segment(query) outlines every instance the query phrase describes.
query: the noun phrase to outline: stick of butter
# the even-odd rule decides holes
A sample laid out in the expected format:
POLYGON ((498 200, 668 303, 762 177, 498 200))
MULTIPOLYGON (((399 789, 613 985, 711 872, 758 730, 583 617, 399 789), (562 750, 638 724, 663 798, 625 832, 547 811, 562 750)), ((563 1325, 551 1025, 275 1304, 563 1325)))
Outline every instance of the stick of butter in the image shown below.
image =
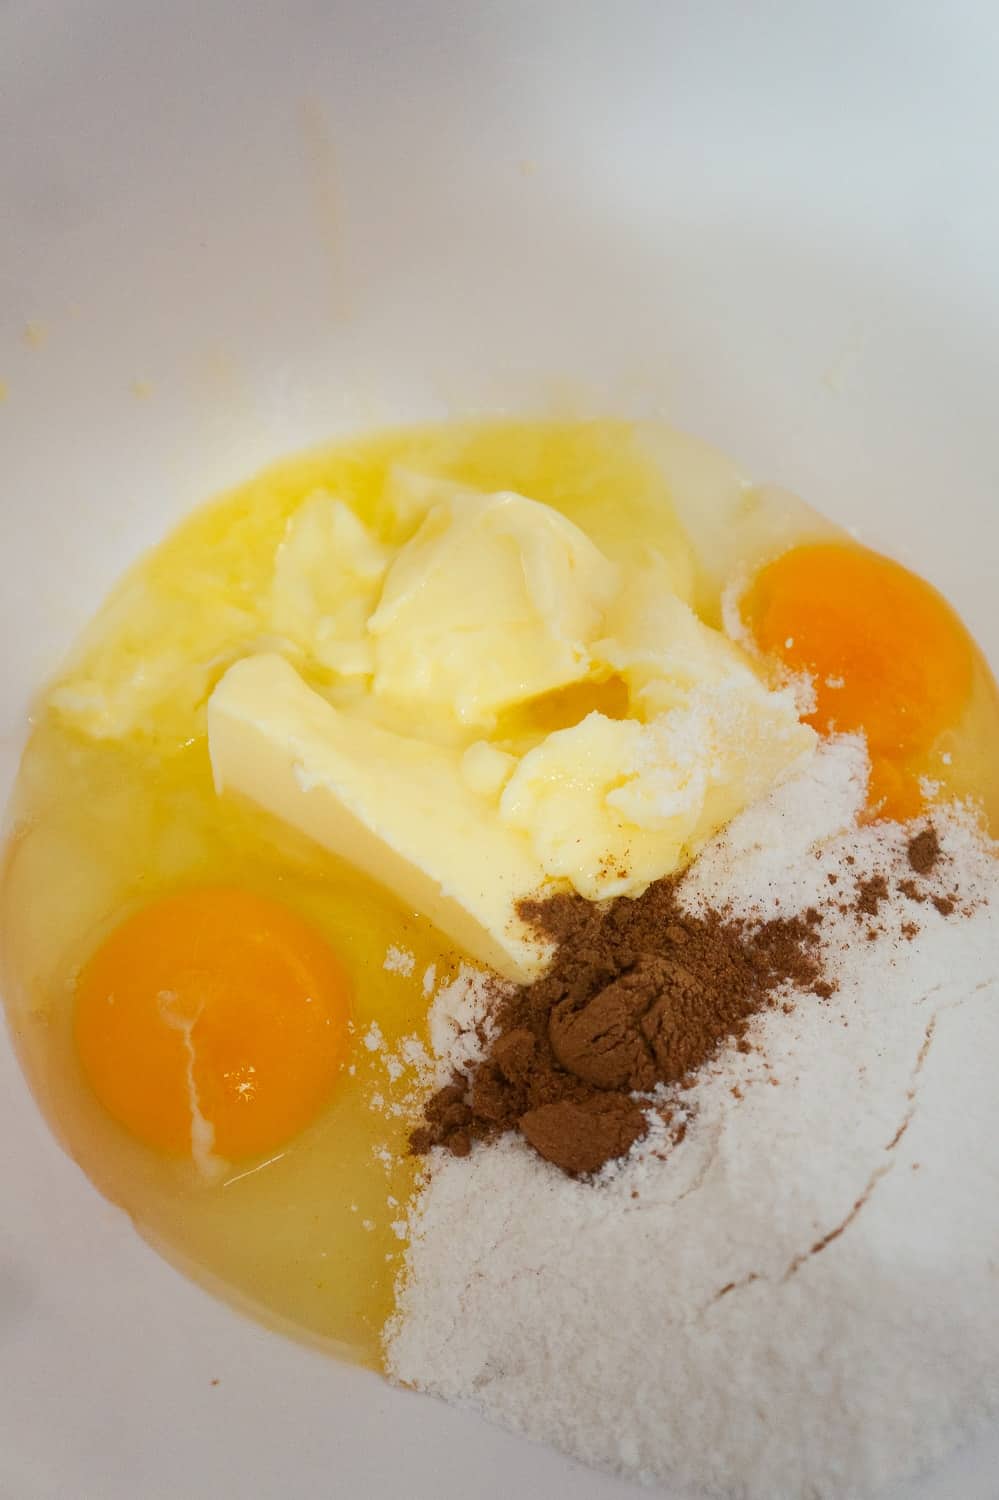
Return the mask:
POLYGON ((228 670, 208 703, 209 750, 217 792, 237 792, 358 867, 429 918, 466 953, 510 979, 523 982, 537 976, 549 963, 553 949, 516 915, 516 901, 530 893, 555 890, 523 834, 483 815, 483 803, 460 774, 461 752, 398 735, 340 711, 311 689, 281 656, 266 654, 245 659, 228 670))

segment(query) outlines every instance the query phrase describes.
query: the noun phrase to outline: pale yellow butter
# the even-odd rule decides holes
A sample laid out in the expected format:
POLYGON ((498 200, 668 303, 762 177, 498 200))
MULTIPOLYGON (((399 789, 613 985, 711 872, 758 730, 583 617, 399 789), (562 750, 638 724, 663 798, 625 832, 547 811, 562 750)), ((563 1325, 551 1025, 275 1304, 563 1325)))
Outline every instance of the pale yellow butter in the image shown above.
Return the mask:
POLYGON ((374 670, 374 652, 367 630, 368 619, 377 602, 389 559, 389 550, 379 544, 347 504, 321 490, 305 501, 291 517, 276 555, 271 598, 271 621, 276 635, 283 636, 325 668, 343 677, 369 676, 374 670))
POLYGON ((637 717, 647 720, 685 703, 691 691, 708 683, 739 678, 749 691, 760 686, 751 667, 738 648, 719 632, 704 625, 689 606, 670 591, 670 569, 666 561, 653 552, 642 567, 631 570, 626 583, 605 616, 605 636, 592 647, 594 659, 623 677, 629 688, 630 706, 637 717))
POLYGON ((401 736, 339 711, 309 687, 283 658, 267 653, 232 666, 214 691, 208 706, 209 745, 216 789, 240 794, 369 874, 428 917, 465 952, 512 980, 528 980, 544 967, 552 952, 515 914, 517 898, 550 885, 525 836, 483 813, 482 800, 464 783, 457 751, 401 736))
POLYGON ((461 772, 466 785, 475 793, 488 800, 496 800, 517 765, 517 758, 484 740, 478 740, 467 748, 461 758, 461 772))
POLYGON ((651 882, 682 867, 722 825, 808 758, 816 736, 799 721, 792 696, 767 690, 739 647, 703 622, 675 592, 675 560, 648 543, 613 564, 580 529, 551 508, 514 493, 489 494, 427 481, 408 496, 393 546, 379 542, 346 507, 328 495, 313 496, 293 517, 279 552, 271 608, 273 623, 334 678, 324 699, 277 655, 260 656, 230 668, 208 703, 209 744, 217 785, 242 794, 380 880, 429 917, 466 952, 512 979, 532 978, 550 955, 515 914, 518 899, 541 890, 572 888, 591 899, 640 894, 651 882), (538 705, 590 701, 610 677, 623 687, 626 717, 580 708, 581 720, 524 736, 515 726, 545 723, 538 705))
POLYGON ((375 647, 374 695, 433 707, 469 726, 491 729, 500 710, 591 676, 590 642, 600 630, 604 612, 620 586, 618 569, 597 550, 581 530, 553 509, 514 493, 485 494, 467 491, 450 494, 431 508, 414 536, 399 550, 386 576, 380 600, 367 625, 375 647))
POLYGON ((814 746, 814 733, 797 721, 792 696, 769 693, 757 683, 724 679, 689 692, 686 703, 645 723, 632 719, 615 721, 593 712, 579 724, 552 734, 523 758, 505 786, 499 803, 501 822, 529 838, 534 853, 547 876, 568 880, 579 893, 591 899, 640 894, 652 881, 686 864, 721 826, 807 759, 814 746))
POLYGON ((686 863, 721 826, 807 759, 816 744, 814 731, 800 723, 792 694, 767 691, 735 644, 702 623, 687 605, 669 592, 666 562, 651 553, 644 565, 632 569, 604 621, 608 634, 592 646, 593 661, 617 672, 627 683, 632 717, 615 721, 593 712, 576 725, 552 734, 522 758, 505 786, 500 803, 501 821, 525 834, 546 874, 569 880, 578 892, 592 899, 639 894, 652 881, 686 863))

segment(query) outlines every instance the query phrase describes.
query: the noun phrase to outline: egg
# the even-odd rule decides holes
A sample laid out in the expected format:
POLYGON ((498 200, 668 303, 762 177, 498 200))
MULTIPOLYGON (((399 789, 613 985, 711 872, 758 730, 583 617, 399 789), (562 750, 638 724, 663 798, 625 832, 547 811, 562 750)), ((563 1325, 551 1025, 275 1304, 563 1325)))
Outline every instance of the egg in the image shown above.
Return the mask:
POLYGON ((926 800, 921 782, 936 775, 946 782, 948 762, 931 754, 944 736, 957 734, 966 715, 977 671, 974 644, 954 611, 932 587, 894 561, 855 545, 833 540, 790 548, 757 572, 742 602, 743 613, 759 650, 812 680, 815 702, 807 720, 822 733, 860 731, 865 735, 871 758, 870 806, 873 812, 903 821, 919 814, 926 800))
POLYGON ((893 560, 870 550, 795 494, 771 485, 753 483, 727 458, 691 436, 654 424, 639 424, 634 439, 663 475, 674 511, 693 552, 693 603, 707 623, 721 624, 748 649, 772 680, 780 680, 775 666, 808 683, 816 704, 805 720, 824 733, 862 731, 873 757, 869 801, 872 815, 905 820, 918 815, 937 795, 965 801, 994 830, 999 827, 999 787, 994 750, 999 722, 999 696, 993 674, 955 611, 932 586, 893 560))
POLYGON ((284 905, 237 887, 193 886, 145 904, 117 927, 86 962, 76 983, 74 1037, 83 1072, 100 1102, 132 1135, 157 1150, 188 1155, 205 1171, 218 1160, 235 1162, 280 1147, 311 1123, 330 1095, 344 1060, 350 984, 330 945, 284 905))
MULTIPOLYGON (((314 687, 333 692, 333 667, 300 648, 327 580, 315 569, 307 600, 286 586, 302 559, 281 548, 296 514, 295 546, 350 519, 313 502, 318 490, 335 496, 372 531, 373 562, 415 530, 421 490, 446 484, 515 491, 558 508, 614 563, 657 552, 672 591, 714 626, 726 619, 763 676, 808 677, 813 690, 807 719, 819 733, 863 731, 872 750, 871 816, 911 817, 939 795, 961 795, 999 819, 994 753, 999 717, 995 684, 955 612, 927 583, 857 544, 792 496, 751 486, 726 459, 666 429, 613 422, 455 423, 359 440, 282 463, 190 517, 122 582, 38 705, 12 804, 0 893, 3 983, 13 1035, 34 1092, 68 1151, 164 1255, 257 1316, 348 1358, 377 1366, 419 1170, 407 1150, 415 1085, 396 1055, 426 1042, 428 997, 457 973, 464 957, 424 918, 353 868, 251 807, 216 796, 207 756, 205 704, 217 681, 238 658, 261 650, 284 653, 314 687)), ((498 724, 503 750, 468 762, 468 777, 505 777, 510 756, 595 711, 621 718, 628 697, 620 677, 551 692, 498 724)))

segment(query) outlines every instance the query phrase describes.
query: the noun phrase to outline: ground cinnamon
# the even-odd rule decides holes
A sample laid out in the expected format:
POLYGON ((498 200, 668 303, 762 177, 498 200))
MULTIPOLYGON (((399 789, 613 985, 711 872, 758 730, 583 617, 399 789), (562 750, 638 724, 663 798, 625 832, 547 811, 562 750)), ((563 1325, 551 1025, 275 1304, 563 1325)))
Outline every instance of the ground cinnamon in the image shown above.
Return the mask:
POLYGON ((547 1159, 571 1174, 589 1173, 628 1150, 647 1130, 647 1103, 632 1096, 648 1094, 660 1084, 681 1085, 728 1040, 738 1044, 752 1015, 775 1000, 784 984, 828 995, 831 987, 822 979, 817 940, 820 913, 753 924, 709 909, 694 916, 679 904, 676 880, 661 880, 636 899, 620 899, 604 909, 571 894, 521 905, 519 914, 558 946, 554 964, 542 978, 504 998, 497 1009, 495 1037, 471 1079, 460 1076, 428 1102, 423 1125, 412 1135, 413 1149, 421 1153, 437 1143, 465 1155, 473 1142, 516 1129, 547 1159))
MULTIPOLYGON (((680 904, 680 877, 654 882, 642 896, 599 906, 571 893, 519 904, 519 915, 557 947, 551 969, 533 984, 503 995, 494 1013, 492 1039, 472 1077, 459 1075, 430 1099, 410 1143, 417 1153, 441 1144, 457 1155, 467 1154, 472 1144, 517 1129, 540 1154, 571 1175, 589 1174, 624 1152, 647 1132, 650 1096, 662 1085, 684 1089, 693 1083, 698 1069, 726 1043, 749 1051, 745 1030, 754 1013, 779 1002, 787 1009, 786 987, 827 999, 837 986, 823 975, 818 937, 822 912, 813 906, 799 916, 753 922, 710 909, 691 913, 680 904)), ((900 893, 917 904, 929 900, 943 917, 957 910, 958 892, 939 894, 924 886, 943 858, 936 829, 930 824, 909 839, 904 853, 911 875, 896 884, 900 893)), ((892 895, 886 874, 876 871, 856 880, 854 900, 846 903, 830 892, 829 901, 842 914, 851 913, 872 942, 886 929, 873 924, 892 895)), ((672 1117, 669 1100, 659 1088, 655 1106, 667 1121, 672 1117)), ((911 941, 920 927, 907 921, 900 932, 911 941)))
POLYGON ((930 824, 910 839, 907 848, 907 856, 910 867, 917 875, 925 876, 931 873, 940 857, 941 849, 936 829, 930 824))

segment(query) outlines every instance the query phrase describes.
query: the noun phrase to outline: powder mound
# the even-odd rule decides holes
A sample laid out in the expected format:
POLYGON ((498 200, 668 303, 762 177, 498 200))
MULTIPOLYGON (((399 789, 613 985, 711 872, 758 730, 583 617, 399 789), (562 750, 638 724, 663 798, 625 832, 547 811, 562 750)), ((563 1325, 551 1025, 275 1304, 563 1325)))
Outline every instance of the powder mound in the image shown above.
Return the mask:
POLYGON ((520 916, 558 946, 552 966, 542 978, 503 997, 494 1013, 492 1040, 471 1079, 460 1073, 426 1103, 423 1122, 410 1139, 416 1153, 441 1144, 457 1155, 467 1154, 472 1143, 518 1130, 540 1155, 571 1175, 591 1174, 626 1152, 646 1133, 653 1092, 660 1086, 682 1085, 726 1043, 740 1044, 751 1016, 774 1002, 785 985, 827 997, 832 988, 822 975, 817 936, 822 914, 812 908, 801 916, 754 922, 708 909, 693 914, 681 906, 677 879, 655 882, 640 898, 622 898, 603 908, 572 894, 520 905, 520 916))
MULTIPOLYGON (((743 916, 742 942, 758 936, 763 919, 801 913, 825 962, 826 1003, 778 991, 735 1045, 646 1110, 649 1131, 616 1166, 582 1182, 546 1163, 513 1127, 462 1161, 438 1149, 414 1208, 396 1314, 386 1330, 385 1363, 391 1378, 473 1409, 521 1434, 650 1485, 744 1500, 857 1500, 927 1466, 999 1408, 999 1310, 994 1252, 999 1221, 999 1134, 995 1129, 995 1058, 999 1050, 999 862, 971 818, 933 811, 942 853, 922 873, 918 825, 857 822, 866 792, 865 765, 843 740, 820 746, 809 769, 732 822, 690 868, 676 891, 684 910, 743 916), (860 884, 882 874, 889 892, 875 886, 859 911, 860 884), (957 903, 949 916, 933 900, 957 903)), ((535 1018, 526 993, 485 996, 480 989, 439 1061, 466 1074, 456 1097, 471 1108, 472 1091, 502 1109, 510 1088, 525 1096, 547 1056, 549 1085, 644 1103, 621 1088, 599 1090, 557 1060, 550 1035, 557 1001, 535 1018), (492 1028, 507 1000, 524 1019, 471 1050, 484 1014, 492 1028)), ((678 942, 642 950, 621 913, 616 920, 633 953, 593 990, 609 989, 646 956, 695 969, 678 942)), ((542 916, 558 929, 563 967, 578 938, 599 929, 572 904, 542 916)), ((644 1053, 600 1026, 601 1066, 619 1078, 644 1053)), ((563 1056, 581 1040, 569 1025, 556 1027, 563 1056)), ((565 1109, 538 1122, 566 1140, 565 1109)))

